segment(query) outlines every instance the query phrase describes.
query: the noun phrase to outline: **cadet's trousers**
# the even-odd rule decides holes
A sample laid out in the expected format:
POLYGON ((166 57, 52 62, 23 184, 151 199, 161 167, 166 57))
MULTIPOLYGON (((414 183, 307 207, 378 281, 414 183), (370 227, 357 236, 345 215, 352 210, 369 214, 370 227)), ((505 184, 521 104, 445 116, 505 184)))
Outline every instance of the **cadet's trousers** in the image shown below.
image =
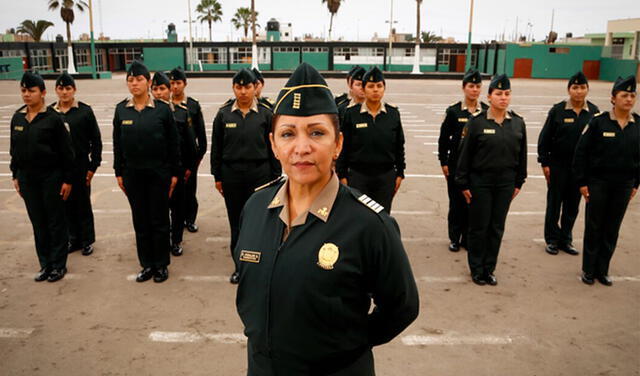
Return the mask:
POLYGON ((597 179, 591 179, 588 184, 589 194, 589 200, 586 205, 586 213, 584 239, 583 264, 582 271, 595 277, 608 275, 610 262, 616 247, 620 227, 630 199, 630 195, 633 188, 633 181, 615 183, 597 179))
POLYGON ((192 170, 191 175, 189 179, 185 184, 184 192, 185 200, 185 219, 184 217, 186 223, 195 223, 198 211, 199 206, 197 198, 197 194, 198 166, 192 170))
POLYGON ((263 162, 233 163, 222 162, 222 185, 224 197, 231 233, 230 251, 235 264, 236 260, 233 257, 233 250, 237 242, 239 233, 240 217, 243 207, 256 188, 269 182, 272 178, 271 166, 267 160, 263 162))
POLYGON ((94 219, 90 197, 91 193, 91 187, 86 185, 86 178, 87 170, 84 170, 74 175, 72 183, 72 191, 68 199, 65 203, 66 216, 68 227, 71 250, 76 250, 90 245, 95 242, 95 234, 94 219))
POLYGON ((448 224, 448 232, 450 241, 466 246, 467 242, 468 224, 468 205, 460 189, 456 184, 454 180, 455 174, 455 170, 449 169, 449 175, 446 179, 449 199, 448 224))
POLYGON ((37 254, 41 268, 58 269, 66 267, 66 263, 68 251, 68 231, 65 216, 64 202, 60 196, 60 192, 63 182, 63 173, 59 170, 19 170, 17 176, 21 194, 24 199, 29 218, 32 224, 37 254))
POLYGON ((570 166, 552 165, 550 168, 550 183, 548 184, 546 212, 545 216, 544 235, 546 243, 564 247, 572 244, 572 230, 578 214, 581 195, 570 166))
POLYGON ((390 213, 395 191, 396 170, 392 169, 388 171, 376 174, 365 174, 349 168, 348 181, 349 186, 358 190, 362 193, 365 194, 384 207, 384 210, 388 213, 390 213))
POLYGON ((514 191, 514 183, 509 183, 489 185, 474 185, 472 181, 470 190, 472 195, 469 211, 468 259, 471 275, 484 275, 493 273, 496 267, 498 255, 504 231, 506 219, 514 191))
MULTIPOLYGON (((183 176, 180 176, 170 199, 170 216, 171 222, 170 226, 171 238, 171 244, 180 244, 183 239, 186 208, 185 207, 186 202, 185 195, 185 190, 186 184, 183 176)), ((197 177, 191 175, 187 182, 197 177)))
POLYGON ((138 256, 140 264, 143 268, 161 268, 170 264, 169 249, 169 190, 171 178, 169 169, 127 169, 123 174, 124 185, 131 208, 134 227, 136 235, 136 243, 138 256))

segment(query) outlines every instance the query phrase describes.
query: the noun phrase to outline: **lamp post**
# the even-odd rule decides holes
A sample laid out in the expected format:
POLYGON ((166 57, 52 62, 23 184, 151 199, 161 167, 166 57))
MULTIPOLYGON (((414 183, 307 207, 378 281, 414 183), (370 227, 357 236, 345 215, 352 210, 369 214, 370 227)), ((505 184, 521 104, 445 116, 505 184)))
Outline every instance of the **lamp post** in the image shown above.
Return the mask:
POLYGON ((390 72, 391 68, 392 56, 393 34, 393 24, 398 22, 397 21, 393 21, 393 0, 391 0, 390 15, 390 20, 386 22, 390 24, 389 33, 389 38, 388 55, 389 59, 388 60, 388 69, 390 72))
POLYGON ((252 69, 259 69, 258 60, 258 53, 256 35, 256 25, 255 4, 255 0, 251 0, 251 8, 252 30, 252 69))
POLYGON ((89 0, 89 5, 90 27, 90 46, 91 58, 92 74, 92 78, 95 79, 97 78, 97 69, 96 62, 95 45, 93 25, 93 13, 92 0, 89 0))
POLYGON ((466 65, 465 70, 468 71, 471 67, 472 47, 471 49, 472 37, 472 24, 473 16, 474 4, 474 0, 471 0, 470 3, 469 27, 468 36, 468 41, 466 55, 466 65))
POLYGON ((190 0, 187 0, 188 6, 188 13, 189 33, 189 58, 188 60, 190 64, 190 70, 193 71, 193 44, 192 27, 191 8, 190 4, 190 0))
POLYGON ((417 11, 416 34, 416 42, 414 54, 414 63, 413 67, 412 74, 421 74, 420 67, 420 45, 421 41, 420 28, 420 7, 422 0, 416 1, 417 7, 417 11))

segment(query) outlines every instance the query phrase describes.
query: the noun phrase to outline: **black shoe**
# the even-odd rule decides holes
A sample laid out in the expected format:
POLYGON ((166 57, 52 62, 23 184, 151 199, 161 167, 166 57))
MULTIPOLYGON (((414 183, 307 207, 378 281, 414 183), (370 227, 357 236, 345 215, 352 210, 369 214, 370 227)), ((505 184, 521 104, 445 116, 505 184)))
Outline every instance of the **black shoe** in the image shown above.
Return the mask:
POLYGON ((185 226, 188 231, 192 233, 194 233, 198 231, 198 226, 194 223, 186 223, 185 226))
POLYGON ((171 246, 171 254, 174 256, 181 256, 183 253, 183 249, 179 244, 175 244, 171 246))
POLYGON ((488 285, 495 286, 499 283, 498 282, 495 276, 491 273, 490 273, 486 275, 485 276, 485 280, 488 285))
POLYGON ((88 245, 82 249, 82 255, 84 256, 88 256, 92 254, 94 250, 93 246, 92 245, 88 245))
POLYGON ((41 282, 47 280, 51 271, 49 268, 42 268, 36 275, 33 279, 37 282, 41 282))
POLYGON ((604 275, 602 276, 598 276, 597 279, 600 283, 606 286, 612 286, 613 282, 609 276, 604 275))
POLYGON ((144 282, 150 279, 154 276, 155 271, 154 268, 146 267, 148 268, 144 268, 137 274, 136 278, 136 282, 144 282))
POLYGON ((568 244, 568 245, 560 247, 557 247, 561 250, 565 252, 570 255, 579 255, 580 252, 575 248, 574 248, 572 244, 568 244))
POLYGON ((460 250, 460 246, 459 243, 455 242, 451 242, 448 247, 449 251, 454 252, 458 252, 460 250))
POLYGON ((593 275, 586 273, 583 272, 582 276, 581 277, 582 282, 588 285, 593 285, 595 282, 593 275))
POLYGON ((235 271, 230 277, 230 283, 233 284, 238 284, 239 282, 239 276, 240 278, 239 272, 235 271))
POLYGON ((63 267, 64 268, 56 269, 52 269, 48 277, 48 282, 55 282, 64 278, 65 274, 67 273, 67 269, 63 267))
POLYGON ((472 274, 471 278, 473 283, 482 286, 486 284, 486 282, 480 274, 472 274))
POLYGON ((555 255, 557 255, 559 252, 557 245, 551 243, 546 245, 545 250, 548 254, 555 255))
POLYGON ((169 276, 168 268, 164 267, 156 270, 155 275, 154 273, 153 279, 155 283, 161 283, 167 280, 169 276))

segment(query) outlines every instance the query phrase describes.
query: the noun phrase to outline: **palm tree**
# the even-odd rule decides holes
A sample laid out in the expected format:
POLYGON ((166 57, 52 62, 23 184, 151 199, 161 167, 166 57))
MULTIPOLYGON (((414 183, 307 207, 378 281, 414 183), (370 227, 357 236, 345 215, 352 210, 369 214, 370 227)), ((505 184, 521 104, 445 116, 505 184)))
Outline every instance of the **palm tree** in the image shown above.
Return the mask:
POLYGON ((54 23, 44 20, 39 20, 35 21, 29 20, 24 20, 16 30, 19 33, 27 34, 32 37, 35 42, 39 42, 41 40, 44 33, 49 27, 54 26, 54 23))
POLYGON ((433 43, 438 42, 443 40, 443 38, 434 33, 428 31, 426 32, 422 32, 422 41, 425 43, 433 43))
POLYGON ((223 15, 220 3, 216 0, 201 0, 200 4, 198 4, 195 11, 201 14, 198 18, 201 23, 208 22, 209 32, 209 38, 212 42, 212 23, 217 22, 222 20, 221 16, 223 15))
MULTIPOLYGON (((251 25, 252 19, 251 9, 246 7, 238 8, 234 16, 231 20, 233 26, 237 29, 243 28, 245 40, 248 36, 248 32, 251 25)), ((258 12, 256 12, 256 17, 258 16, 258 12)))
POLYGON ((420 22, 421 22, 420 13, 420 7, 423 0, 416 0, 417 5, 416 12, 417 19, 416 30, 416 44, 420 44, 420 31, 421 27, 420 22))
POLYGON ((49 0, 48 5, 49 10, 53 11, 60 8, 61 17, 66 24, 66 28, 68 45, 68 73, 76 73, 74 63, 72 46, 71 41, 71 33, 70 26, 73 22, 75 18, 74 10, 74 6, 81 12, 83 12, 85 8, 88 8, 88 4, 83 0, 49 0))
POLYGON ((331 40, 333 18, 338 11, 339 8, 341 4, 341 1, 345 1, 343 0, 322 0, 323 3, 327 3, 327 6, 329 11, 331 15, 330 21, 330 25, 329 30, 328 39, 331 40))

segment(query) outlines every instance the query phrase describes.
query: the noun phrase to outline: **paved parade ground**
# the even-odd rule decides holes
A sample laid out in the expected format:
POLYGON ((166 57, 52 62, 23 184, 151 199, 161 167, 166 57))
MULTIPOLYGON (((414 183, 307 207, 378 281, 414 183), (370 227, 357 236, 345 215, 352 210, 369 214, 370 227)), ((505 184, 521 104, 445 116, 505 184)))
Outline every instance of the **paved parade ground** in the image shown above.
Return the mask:
MULTIPOLYGON (((566 80, 513 80, 512 108, 525 117, 529 147, 528 178, 510 210, 496 273, 499 286, 477 286, 470 282, 465 251, 449 253, 446 226, 448 198, 436 154, 439 129, 446 106, 462 98, 461 82, 440 80, 388 80, 385 100, 400 107, 406 140, 407 176, 395 200, 392 213, 399 223, 420 292, 421 305, 419 318, 391 343, 374 349, 378 376, 539 375, 640 375, 640 196, 629 205, 610 272, 615 284, 610 288, 597 283, 591 287, 580 282, 581 256, 549 255, 544 251, 543 232, 546 185, 535 156, 538 135, 551 105, 566 98, 566 80)), ((199 172, 199 233, 185 233, 184 256, 172 258, 169 281, 161 284, 134 282, 134 275, 139 271, 130 208, 113 175, 112 121, 115 104, 128 96, 123 74, 111 80, 78 82, 77 98, 93 106, 104 141, 103 163, 93 181, 92 195, 97 237, 94 254, 86 258, 78 252, 69 255, 66 279, 56 283, 34 283, 33 276, 39 270, 31 226, 22 200, 13 189, 9 167, 9 123, 13 113, 21 104, 18 82, 0 81, 0 334, 0 375, 246 375, 246 345, 235 307, 235 286, 227 282, 233 266, 228 251, 229 232, 223 198, 215 191, 207 152, 199 172)), ((219 105, 231 96, 231 79, 189 79, 186 93, 200 100, 210 140, 212 120, 219 105)), ((590 100, 604 110, 609 110, 611 82, 591 82, 590 100)), ((574 229, 575 246, 581 250, 584 221, 584 202, 574 229)), ((267 79, 264 94, 274 99, 286 79, 267 79)), ((336 95, 346 90, 345 80, 332 79, 328 82, 336 95)), ((53 81, 47 81, 47 104, 56 100, 53 81)))

